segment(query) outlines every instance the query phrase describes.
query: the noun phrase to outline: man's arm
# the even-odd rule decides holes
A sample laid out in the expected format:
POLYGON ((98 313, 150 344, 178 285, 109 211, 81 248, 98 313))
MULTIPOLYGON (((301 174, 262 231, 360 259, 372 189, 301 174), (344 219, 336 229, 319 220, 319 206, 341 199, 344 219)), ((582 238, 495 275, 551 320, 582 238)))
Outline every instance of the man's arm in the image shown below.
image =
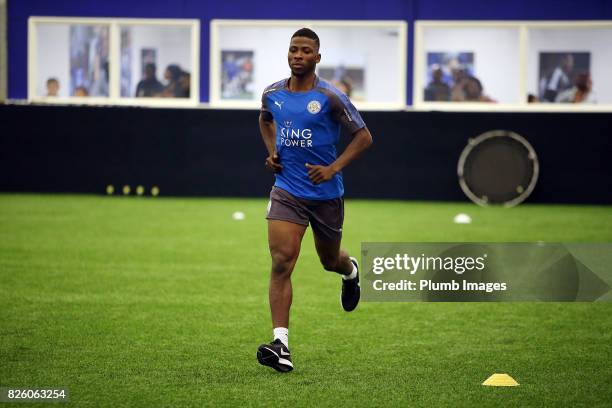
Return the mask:
POLYGON ((263 141, 268 151, 268 156, 265 162, 265 166, 272 171, 276 173, 282 171, 282 165, 280 165, 280 160, 276 151, 276 130, 275 123, 271 120, 267 120, 264 113, 260 113, 259 120, 259 126, 263 141))
POLYGON ((354 160, 361 156, 371 145, 373 141, 372 137, 368 129, 365 127, 360 129, 354 134, 351 142, 337 159, 333 163, 328 166, 314 165, 306 164, 306 166, 309 170, 308 173, 309 177, 314 184, 319 184, 331 180, 331 178, 354 160))

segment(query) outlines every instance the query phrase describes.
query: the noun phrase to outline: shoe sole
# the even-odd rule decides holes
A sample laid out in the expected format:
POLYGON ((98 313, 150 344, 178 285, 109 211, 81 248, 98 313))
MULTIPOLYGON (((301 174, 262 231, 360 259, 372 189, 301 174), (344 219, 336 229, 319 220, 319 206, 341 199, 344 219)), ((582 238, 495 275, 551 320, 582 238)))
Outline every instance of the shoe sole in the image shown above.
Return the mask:
MULTIPOLYGON (((360 301, 360 293, 359 294, 359 298, 357 302, 353 308, 349 310, 347 310, 344 306, 342 302, 342 291, 340 294, 340 304, 342 307, 346 312, 350 312, 356 309, 360 301)), ((349 257, 349 258, 353 264, 357 267, 357 277, 359 277, 359 265, 357 259, 354 257, 349 257)), ((360 292, 360 283, 358 283, 359 291, 360 292)))
POLYGON ((285 373, 293 370, 293 365, 291 361, 280 357, 277 353, 272 350, 264 345, 263 345, 258 348, 257 355, 258 362, 263 365, 270 367, 276 370, 276 371, 285 373))

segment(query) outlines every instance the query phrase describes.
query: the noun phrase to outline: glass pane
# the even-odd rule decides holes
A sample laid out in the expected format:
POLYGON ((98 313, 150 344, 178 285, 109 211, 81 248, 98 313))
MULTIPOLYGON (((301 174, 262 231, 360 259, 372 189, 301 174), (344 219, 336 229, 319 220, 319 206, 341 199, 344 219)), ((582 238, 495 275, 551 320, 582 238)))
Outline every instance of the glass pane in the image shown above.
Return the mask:
POLYGON ((318 27, 314 27, 322 42, 322 58, 317 67, 318 74, 349 95, 353 101, 382 102, 398 102, 398 85, 401 77, 404 73, 398 55, 400 36, 400 28, 366 27, 318 27))
MULTIPOLYGON (((318 25, 314 22, 311 27, 318 35, 320 39, 321 62, 317 66, 317 74, 349 94, 353 101, 372 103, 404 103, 402 90, 398 90, 398 84, 403 82, 405 74, 399 52, 401 40, 399 27, 341 26, 318 25)), ((236 100, 259 101, 262 92, 265 87, 290 75, 287 59, 288 50, 292 34, 303 25, 298 24, 288 26, 263 26, 259 25, 219 26, 218 44, 220 56, 219 76, 211 86, 216 86, 221 100, 236 100)))
POLYGON ((137 25, 123 25, 121 29, 121 71, 120 76, 122 97, 151 97, 174 98, 189 98, 191 87, 191 69, 192 63, 191 28, 183 26, 137 25))
POLYGON ((109 93, 109 27, 105 25, 63 24, 40 23, 37 27, 37 65, 36 96, 61 97, 77 96, 108 97, 109 93))
POLYGON ((546 103, 612 103, 612 79, 609 68, 612 64, 612 48, 610 44, 612 37, 612 28, 535 28, 529 30, 528 64, 527 75, 527 92, 532 95, 531 100, 546 103))
POLYGON ((423 100, 427 102, 461 102, 518 103, 520 98, 519 93, 519 32, 516 28, 436 27, 425 27, 424 32, 423 45, 425 52, 424 59, 425 63, 422 87, 423 91, 423 100))

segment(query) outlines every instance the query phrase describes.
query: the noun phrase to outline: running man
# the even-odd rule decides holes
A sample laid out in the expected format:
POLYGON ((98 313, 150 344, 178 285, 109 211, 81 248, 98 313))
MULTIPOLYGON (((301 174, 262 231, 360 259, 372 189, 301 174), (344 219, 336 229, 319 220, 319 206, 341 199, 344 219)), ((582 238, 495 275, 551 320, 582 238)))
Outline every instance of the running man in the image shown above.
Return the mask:
POLYGON ((263 140, 269 153, 265 163, 266 167, 276 173, 276 180, 271 192, 267 218, 269 245, 272 261, 269 296, 273 327, 273 342, 259 346, 257 354, 258 362, 282 372, 292 371, 293 365, 288 345, 289 312, 292 300, 291 274, 298 258, 303 236, 308 225, 312 226, 316 250, 324 269, 342 275, 341 303, 345 311, 355 310, 360 298, 358 261, 340 248, 344 213, 342 170, 372 145, 372 137, 360 115, 348 98, 330 84, 315 75, 315 66, 321 59, 319 38, 314 31, 303 27, 292 35, 288 53, 288 61, 291 71, 291 77, 272 84, 263 91, 259 124, 263 140), (338 158, 335 146, 339 138, 341 125, 352 134, 352 141, 338 158))

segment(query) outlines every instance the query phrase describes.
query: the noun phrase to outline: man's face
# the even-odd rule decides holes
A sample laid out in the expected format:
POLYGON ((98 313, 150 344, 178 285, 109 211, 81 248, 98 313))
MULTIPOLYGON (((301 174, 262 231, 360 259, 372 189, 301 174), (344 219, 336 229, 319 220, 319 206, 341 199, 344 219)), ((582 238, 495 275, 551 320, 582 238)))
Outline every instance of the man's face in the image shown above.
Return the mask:
POLYGON ((442 70, 439 68, 438 68, 433 71, 433 77, 434 81, 439 82, 441 81, 443 74, 442 70))
POLYGON ((58 94, 59 89, 59 85, 56 81, 52 81, 47 83, 47 95, 50 96, 57 96, 58 94))
POLYGON ((480 88, 476 82, 471 80, 467 82, 465 91, 468 96, 472 98, 476 98, 480 96, 481 90, 480 92, 480 88))
POLYGON ((149 66, 148 66, 146 67, 145 68, 145 78, 147 79, 151 79, 155 78, 155 70, 153 67, 149 66))
POLYGON ((315 40, 305 37, 295 37, 291 39, 288 55, 288 61, 292 74, 296 76, 302 76, 313 71, 320 60, 321 56, 318 51, 318 50, 315 40))

